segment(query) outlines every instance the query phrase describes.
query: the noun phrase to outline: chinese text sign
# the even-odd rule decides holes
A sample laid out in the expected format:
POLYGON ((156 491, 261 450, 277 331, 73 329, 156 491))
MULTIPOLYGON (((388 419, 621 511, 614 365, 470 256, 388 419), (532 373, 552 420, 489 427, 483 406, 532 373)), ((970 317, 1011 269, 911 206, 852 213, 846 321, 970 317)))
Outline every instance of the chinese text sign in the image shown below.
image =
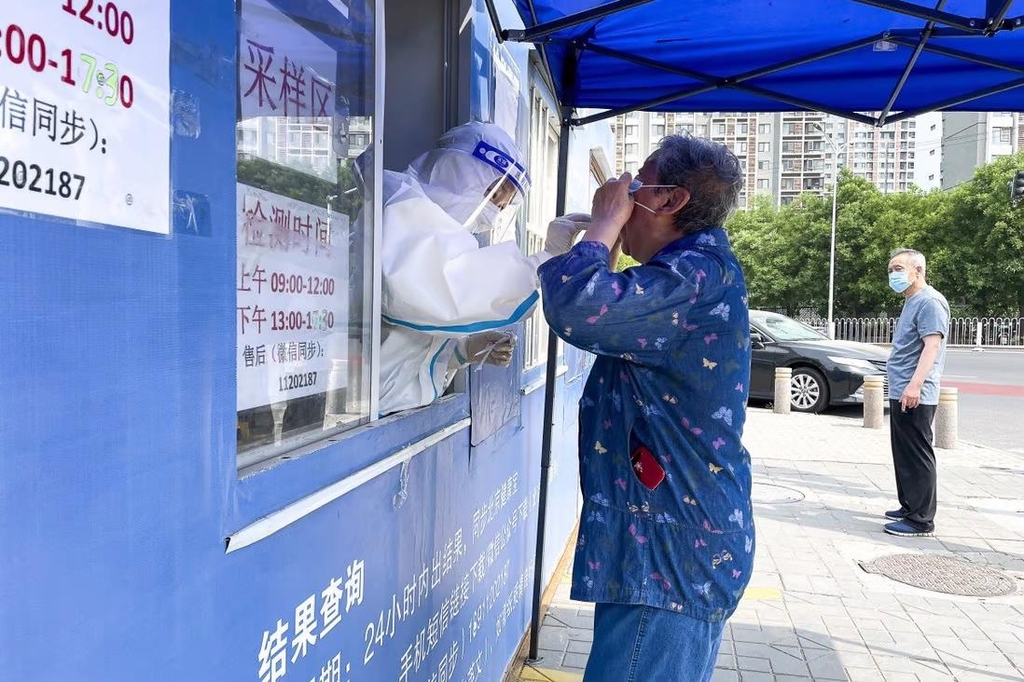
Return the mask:
POLYGON ((0 23, 0 208, 45 214, 71 219, 167 234, 170 230, 169 154, 170 146, 169 103, 169 0, 42 0, 36 3, 6 3, 0 23))
POLYGON ((348 347, 348 217, 336 212, 241 184, 237 188, 238 207, 237 338, 238 411, 345 387, 348 347))

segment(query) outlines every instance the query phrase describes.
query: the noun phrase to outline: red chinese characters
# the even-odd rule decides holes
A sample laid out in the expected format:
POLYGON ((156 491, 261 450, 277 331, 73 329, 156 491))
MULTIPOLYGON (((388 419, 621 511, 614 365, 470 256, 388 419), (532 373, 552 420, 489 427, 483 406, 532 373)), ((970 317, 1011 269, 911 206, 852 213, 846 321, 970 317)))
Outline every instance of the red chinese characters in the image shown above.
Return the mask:
POLYGON ((275 47, 246 37, 244 51, 243 80, 240 84, 243 100, 247 100, 252 107, 273 114, 297 117, 301 116, 328 117, 334 114, 334 85, 307 66, 285 55, 279 55, 275 47))

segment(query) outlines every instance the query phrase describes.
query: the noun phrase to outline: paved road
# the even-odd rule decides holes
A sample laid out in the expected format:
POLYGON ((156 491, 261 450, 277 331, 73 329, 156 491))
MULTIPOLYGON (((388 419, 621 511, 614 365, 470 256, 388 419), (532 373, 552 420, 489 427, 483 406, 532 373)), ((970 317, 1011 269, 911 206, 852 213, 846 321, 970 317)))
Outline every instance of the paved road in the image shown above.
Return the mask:
MULTIPOLYGON (((958 387, 960 396, 960 412, 959 433, 961 439, 968 442, 1018 453, 1024 454, 1024 352, 1004 351, 986 351, 978 353, 967 350, 952 350, 947 353, 947 359, 943 385, 958 387)), ((859 406, 838 408, 832 414, 860 419, 862 412, 859 406)))
POLYGON ((960 397, 960 437, 966 441, 1024 454, 1024 352, 988 351, 977 353, 955 350, 948 353, 943 385, 959 387, 960 397))

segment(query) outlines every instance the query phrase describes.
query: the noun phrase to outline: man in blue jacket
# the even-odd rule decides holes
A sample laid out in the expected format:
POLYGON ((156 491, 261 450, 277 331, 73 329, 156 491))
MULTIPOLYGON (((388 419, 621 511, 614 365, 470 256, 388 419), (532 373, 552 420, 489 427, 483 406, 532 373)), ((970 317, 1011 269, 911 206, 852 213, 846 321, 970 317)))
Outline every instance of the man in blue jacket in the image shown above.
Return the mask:
POLYGON ((725 621, 734 611, 751 575, 754 548, 750 457, 741 443, 750 373, 749 325, 745 279, 722 226, 735 205, 744 178, 737 159, 725 146, 698 138, 672 136, 665 138, 633 179, 627 174, 602 186, 595 195, 590 226, 579 245, 540 266, 544 310, 549 324, 564 341, 598 355, 581 400, 579 455, 584 502, 573 575, 572 598, 596 603, 594 644, 584 679, 588 682, 639 680, 698 682, 711 679, 725 621), (619 247, 641 265, 615 273, 612 253, 619 247))

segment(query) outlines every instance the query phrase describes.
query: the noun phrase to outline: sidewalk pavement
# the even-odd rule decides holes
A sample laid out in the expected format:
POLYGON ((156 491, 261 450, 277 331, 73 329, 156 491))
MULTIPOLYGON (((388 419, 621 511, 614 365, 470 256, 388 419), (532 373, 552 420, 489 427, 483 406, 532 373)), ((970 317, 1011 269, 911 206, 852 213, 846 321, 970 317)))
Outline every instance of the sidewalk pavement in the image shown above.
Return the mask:
MULTIPOLYGON (((887 427, 877 430, 863 428, 861 419, 797 414, 777 415, 765 409, 749 410, 744 440, 753 457, 755 514, 758 538, 754 575, 740 607, 727 626, 713 682, 745 682, 815 680, 861 682, 1024 681, 1024 456, 961 443, 955 450, 939 450, 939 505, 934 538, 899 538, 882 533, 883 511, 897 507, 887 427), (863 571, 859 563, 907 552, 952 557, 1004 571, 1017 585, 1011 596, 985 598, 957 596, 917 588, 863 571)), ((540 660, 523 668, 521 681, 573 682, 581 679, 592 639, 593 605, 569 600, 570 564, 559 581, 540 633, 540 660)))

